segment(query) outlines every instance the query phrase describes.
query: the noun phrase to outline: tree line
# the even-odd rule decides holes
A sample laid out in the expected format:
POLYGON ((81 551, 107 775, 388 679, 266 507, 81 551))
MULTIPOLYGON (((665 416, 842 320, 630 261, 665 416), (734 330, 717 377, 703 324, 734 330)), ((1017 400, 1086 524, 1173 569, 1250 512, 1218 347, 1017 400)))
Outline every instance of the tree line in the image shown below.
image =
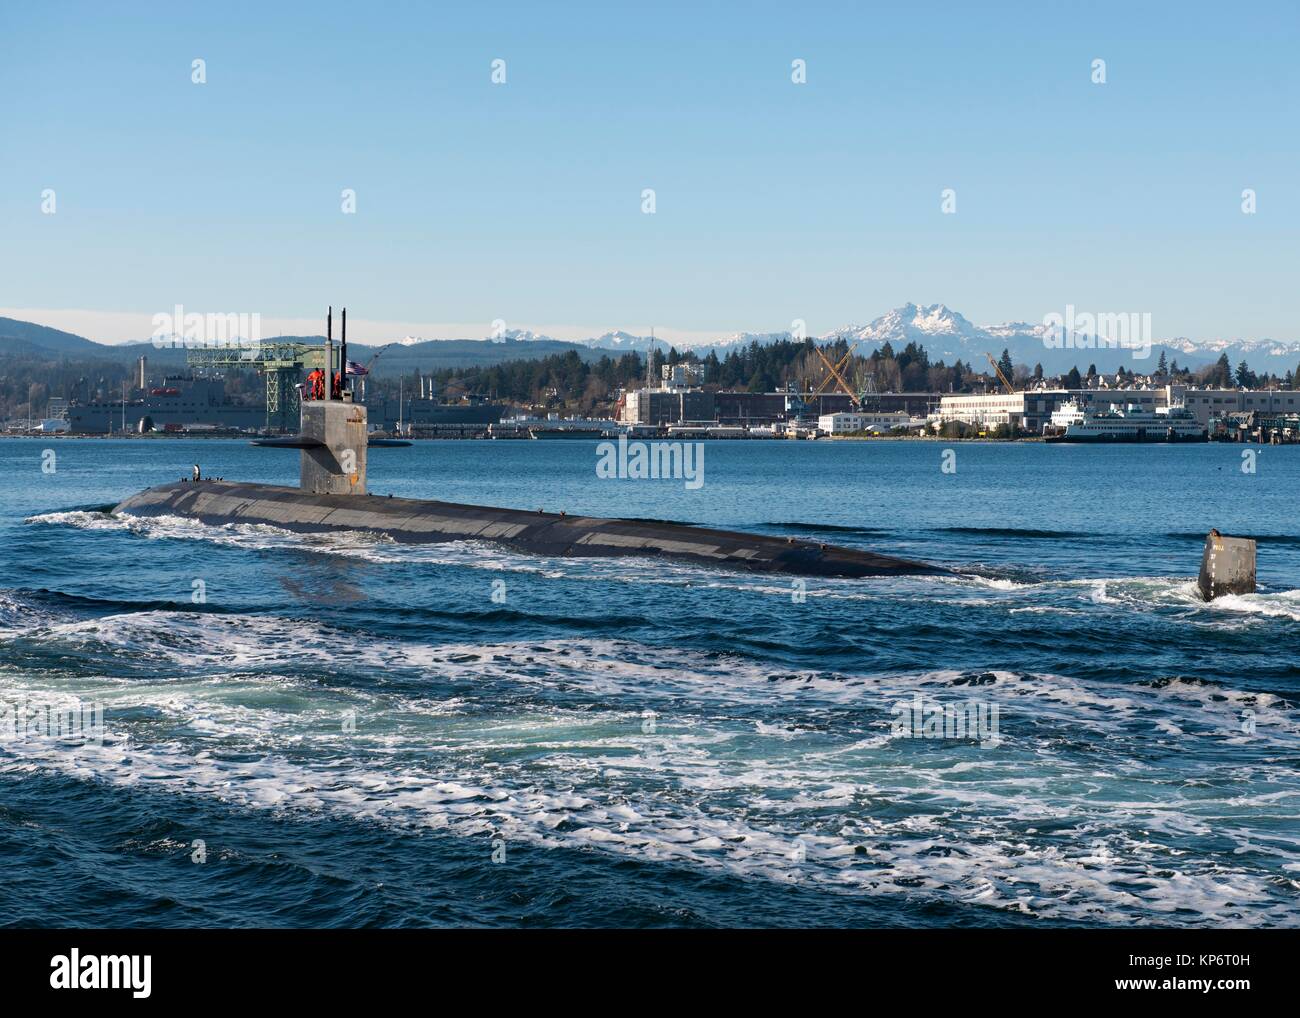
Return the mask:
MULTIPOLYGON (((811 338, 733 347, 720 357, 713 349, 703 356, 674 348, 653 351, 652 378, 659 380, 663 365, 689 364, 697 368, 700 384, 715 389, 766 392, 788 388, 807 393, 821 386, 828 373, 823 357, 837 367, 843 360, 842 377, 853 391, 964 393, 999 390, 1001 385, 990 368, 979 369, 961 360, 932 362, 925 348, 912 341, 898 351, 889 342, 867 355, 854 354, 845 359, 849 344, 842 340, 817 349, 811 338)), ((473 396, 539 408, 569 408, 585 412, 609 408, 620 390, 642 386, 647 376, 645 355, 633 352, 584 359, 576 350, 535 359, 516 359, 485 367, 446 368, 431 374, 443 399, 473 396)), ((135 375, 129 366, 102 360, 63 358, 56 360, 10 356, 0 362, 0 415, 6 418, 42 417, 51 397, 120 399, 135 375)), ((1300 368, 1282 375, 1253 372, 1244 359, 1233 369, 1225 352, 1213 364, 1194 370, 1167 360, 1163 350, 1153 371, 1141 375, 1157 381, 1222 388, 1295 388, 1300 368)), ((1041 365, 1015 364, 1005 348, 998 362, 1002 373, 1017 386, 1043 385, 1077 389, 1098 384, 1100 375, 1092 363, 1082 373, 1077 366, 1060 375, 1047 375, 1041 365)), ((236 401, 261 399, 264 384, 254 371, 226 371, 226 393, 236 401)), ((370 378, 370 393, 398 396, 398 378, 370 378)), ((402 386, 409 397, 419 391, 419 374, 413 371, 402 386)), ((1139 376, 1123 366, 1107 377, 1128 383, 1139 376)), ((838 391, 832 383, 824 391, 838 391)))
MULTIPOLYGON (((575 351, 533 360, 515 360, 488 367, 450 368, 433 373, 443 398, 473 396, 535 406, 569 406, 586 411, 611 401, 618 390, 643 386, 647 374, 644 354, 630 353, 584 361, 575 351)), ((850 348, 844 339, 822 347, 820 357, 812 339, 790 340, 732 348, 721 358, 714 349, 701 356, 692 351, 653 351, 652 378, 660 379, 662 365, 690 364, 699 371, 697 378, 705 388, 766 392, 790 388, 806 393, 819 388, 829 373, 822 357, 838 367, 850 348)), ((991 368, 978 369, 962 360, 932 362, 924 346, 911 341, 899 351, 887 342, 867 355, 852 354, 845 362, 840 374, 853 391, 967 393, 1001 390, 1001 385, 991 368)), ((1109 383, 1131 384, 1141 377, 1163 384, 1169 383, 1224 388, 1290 388, 1296 386, 1300 368, 1282 375, 1253 372, 1243 359, 1234 370, 1223 353, 1216 363, 1194 370, 1169 361, 1162 350, 1154 370, 1140 374, 1123 367, 1106 375, 1109 383)), ((1098 385, 1102 377, 1093 363, 1082 372, 1077 365, 1057 376, 1046 373, 1041 364, 1015 364, 1005 348, 998 362, 1001 372, 1016 385, 1079 388, 1098 385)), ((396 380, 386 380, 385 385, 396 390, 396 380)), ((838 391, 832 383, 824 391, 838 391)))

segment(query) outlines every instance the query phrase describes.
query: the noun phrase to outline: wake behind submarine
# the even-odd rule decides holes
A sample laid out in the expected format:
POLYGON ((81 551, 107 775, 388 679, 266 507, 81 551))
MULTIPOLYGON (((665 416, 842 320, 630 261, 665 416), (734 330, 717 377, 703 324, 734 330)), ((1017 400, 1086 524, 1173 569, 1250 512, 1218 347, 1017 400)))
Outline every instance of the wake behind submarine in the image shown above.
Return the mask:
MULTIPOLYGON (((235 523, 264 524, 299 533, 358 531, 380 534, 400 543, 436 543, 461 540, 481 540, 539 555, 559 557, 653 557, 760 572, 843 578, 913 575, 951 575, 953 571, 940 566, 817 542, 651 521, 601 518, 369 495, 366 488, 368 435, 367 407, 354 401, 346 372, 346 327, 346 308, 337 360, 332 337, 332 309, 328 316, 324 372, 316 372, 302 401, 299 435, 258 441, 257 445, 300 449, 300 487, 206 480, 179 481, 147 489, 120 502, 111 512, 136 516, 177 516, 215 525, 235 523)), ((1197 584, 1203 600, 1255 591, 1256 541, 1209 531, 1197 584)))
POLYGON ((235 523, 264 524, 299 533, 358 531, 381 534, 401 543, 432 543, 477 539, 540 555, 562 557, 643 556, 762 572, 829 577, 855 577, 948 574, 950 570, 930 564, 804 540, 649 521, 599 518, 369 495, 366 488, 368 435, 367 408, 356 401, 339 364, 346 365, 346 309, 337 360, 332 337, 332 311, 328 317, 324 372, 312 379, 301 405, 300 433, 294 437, 258 441, 257 445, 300 449, 299 487, 207 480, 179 481, 147 489, 120 502, 112 513, 139 516, 177 516, 215 525, 235 523))

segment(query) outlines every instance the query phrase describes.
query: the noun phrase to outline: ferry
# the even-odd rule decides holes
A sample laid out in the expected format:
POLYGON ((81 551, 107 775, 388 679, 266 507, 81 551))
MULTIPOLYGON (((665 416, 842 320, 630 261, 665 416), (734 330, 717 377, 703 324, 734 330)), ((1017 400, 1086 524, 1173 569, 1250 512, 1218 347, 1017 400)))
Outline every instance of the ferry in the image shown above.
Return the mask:
POLYGON ((1202 425, 1191 411, 1179 405, 1151 410, 1130 403, 1122 409, 1116 408, 1102 409, 1082 405, 1073 399, 1054 411, 1044 437, 1047 442, 1200 442, 1208 441, 1208 429, 1202 425))

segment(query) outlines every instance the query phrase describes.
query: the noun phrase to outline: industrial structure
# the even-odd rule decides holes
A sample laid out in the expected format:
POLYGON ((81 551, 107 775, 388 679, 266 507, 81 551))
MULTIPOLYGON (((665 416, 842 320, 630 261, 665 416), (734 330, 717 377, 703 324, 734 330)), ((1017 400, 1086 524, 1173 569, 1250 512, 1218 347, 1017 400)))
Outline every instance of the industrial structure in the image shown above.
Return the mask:
POLYGON ((198 368, 219 368, 234 367, 257 370, 265 379, 265 412, 264 425, 268 430, 287 431, 297 427, 301 397, 299 387, 304 371, 322 370, 324 366, 322 348, 318 345, 296 342, 273 342, 262 342, 254 347, 193 348, 186 351, 187 365, 198 368))
POLYGON ((1248 442, 1262 444, 1294 444, 1300 441, 1300 413, 1284 413, 1261 411, 1233 411, 1211 418, 1209 438, 1219 441, 1248 442))
POLYGON ((822 383, 809 392, 801 392, 794 386, 775 392, 715 391, 702 388, 699 368, 689 364, 661 365, 662 383, 628 391, 619 400, 614 417, 622 425, 655 428, 711 424, 736 427, 769 427, 777 423, 802 422, 814 428, 821 417, 839 413, 878 413, 923 416, 938 398, 936 393, 877 393, 874 378, 868 375, 856 393, 843 376, 848 354, 834 364, 818 350, 828 371, 822 383))

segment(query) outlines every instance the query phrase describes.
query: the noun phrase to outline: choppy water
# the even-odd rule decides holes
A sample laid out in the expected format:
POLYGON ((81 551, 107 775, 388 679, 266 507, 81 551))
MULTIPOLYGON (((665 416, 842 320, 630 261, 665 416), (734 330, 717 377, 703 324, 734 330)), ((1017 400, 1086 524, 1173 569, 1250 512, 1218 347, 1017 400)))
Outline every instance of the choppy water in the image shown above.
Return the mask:
POLYGON ((594 443, 437 442, 372 453, 371 491, 497 505, 665 519, 811 536, 962 567, 960 577, 809 582, 802 600, 790 580, 631 560, 547 560, 472 544, 413 548, 352 534, 310 539, 265 528, 114 519, 98 510, 137 489, 181 476, 197 457, 209 474, 287 484, 297 477, 294 454, 224 441, 1 441, 0 703, 100 702, 104 740, 0 737, 0 852, 7 882, 0 922, 117 925, 729 924, 942 925, 1071 924, 1300 925, 1300 523, 1300 449, 1267 448, 1249 476, 1236 446, 1092 448, 958 444, 956 474, 943 474, 936 443, 709 443, 702 490, 667 481, 597 481, 594 443), (1192 583, 1208 527, 1260 537, 1260 594, 1201 604, 1192 583), (903 738, 890 730, 896 702, 997 707, 998 740, 903 738), (45 447, 58 455, 54 473, 41 472, 45 447))

